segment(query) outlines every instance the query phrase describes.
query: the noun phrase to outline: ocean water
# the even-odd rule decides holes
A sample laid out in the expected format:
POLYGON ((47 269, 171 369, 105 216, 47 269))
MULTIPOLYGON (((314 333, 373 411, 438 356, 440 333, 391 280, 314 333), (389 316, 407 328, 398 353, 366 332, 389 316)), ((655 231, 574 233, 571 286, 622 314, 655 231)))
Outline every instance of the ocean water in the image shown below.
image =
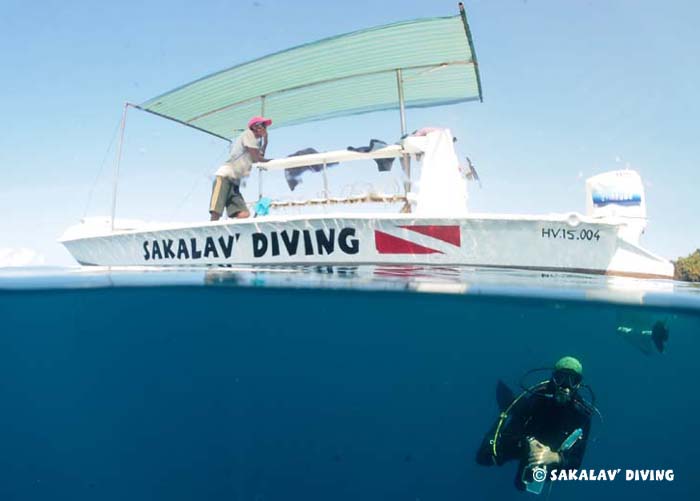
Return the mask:
POLYGON ((671 282, 474 269, 385 267, 339 268, 326 267, 129 272, 34 269, 0 272, 0 500, 147 500, 391 500, 538 499, 512 488, 516 464, 487 469, 474 463, 476 448, 498 414, 494 389, 499 378, 514 388, 528 369, 551 366, 562 354, 578 356, 603 418, 594 420, 583 468, 623 470, 613 482, 557 482, 539 498, 575 500, 606 499, 697 499, 700 485, 698 470, 700 394, 700 289, 671 282), (668 325, 670 336, 664 355, 620 333, 620 326, 639 332, 660 321, 668 325), (673 481, 625 481, 627 470, 673 470, 673 481))

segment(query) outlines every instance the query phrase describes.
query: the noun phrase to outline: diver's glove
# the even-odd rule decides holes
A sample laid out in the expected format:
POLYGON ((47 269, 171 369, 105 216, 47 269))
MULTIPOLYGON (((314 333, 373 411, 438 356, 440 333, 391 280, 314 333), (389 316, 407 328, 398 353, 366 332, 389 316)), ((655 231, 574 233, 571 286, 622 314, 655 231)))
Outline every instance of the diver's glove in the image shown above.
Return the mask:
POLYGON ((561 463, 561 457, 558 452, 553 451, 547 446, 533 438, 529 440, 530 453, 528 458, 529 464, 547 465, 561 463))

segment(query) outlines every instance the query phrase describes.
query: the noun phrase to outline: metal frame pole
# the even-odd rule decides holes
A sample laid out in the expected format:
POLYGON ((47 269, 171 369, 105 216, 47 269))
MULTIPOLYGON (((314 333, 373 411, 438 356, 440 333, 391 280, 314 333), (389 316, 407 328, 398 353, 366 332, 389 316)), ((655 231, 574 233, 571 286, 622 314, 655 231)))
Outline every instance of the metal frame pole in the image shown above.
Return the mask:
POLYGON ((406 129, 405 106, 403 86, 402 70, 397 68, 396 72, 398 92, 401 126, 401 135, 402 137, 406 135, 406 129))
POLYGON ((113 183, 111 217, 111 231, 114 232, 114 226, 116 209, 116 205, 118 186, 119 173, 124 141, 124 136, 127 113, 130 103, 125 103, 121 123, 120 138, 119 140, 117 156, 115 164, 113 183))
MULTIPOLYGON (((263 196, 263 173, 265 169, 262 167, 258 167, 259 183, 259 201, 263 196)), ((261 105, 261 116, 264 117, 265 115, 265 95, 260 95, 261 105)), ((263 154, 264 156, 264 151, 263 154)))
MULTIPOLYGON (((400 68, 396 70, 399 104, 401 127, 401 136, 402 140, 407 135, 406 128, 405 105, 402 71, 400 68)), ((411 178, 410 159, 407 154, 403 154, 401 158, 401 162, 406 178, 404 182, 404 189, 407 197, 411 189, 411 178)), ((407 202, 402 209, 402 212, 410 212, 410 204, 407 202)))
POLYGON ((258 167, 259 195, 258 200, 262 199, 263 195, 263 175, 264 169, 260 167, 258 167))

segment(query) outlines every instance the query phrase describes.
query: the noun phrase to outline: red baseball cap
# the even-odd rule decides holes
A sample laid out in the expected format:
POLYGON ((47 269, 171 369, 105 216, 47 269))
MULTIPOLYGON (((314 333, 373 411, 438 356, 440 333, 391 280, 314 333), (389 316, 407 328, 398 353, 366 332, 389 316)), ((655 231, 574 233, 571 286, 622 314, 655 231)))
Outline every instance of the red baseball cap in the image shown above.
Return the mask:
POLYGON ((271 119, 260 116, 254 116, 249 120, 248 124, 248 128, 250 128, 255 125, 262 123, 266 126, 270 126, 272 124, 272 120, 271 119))

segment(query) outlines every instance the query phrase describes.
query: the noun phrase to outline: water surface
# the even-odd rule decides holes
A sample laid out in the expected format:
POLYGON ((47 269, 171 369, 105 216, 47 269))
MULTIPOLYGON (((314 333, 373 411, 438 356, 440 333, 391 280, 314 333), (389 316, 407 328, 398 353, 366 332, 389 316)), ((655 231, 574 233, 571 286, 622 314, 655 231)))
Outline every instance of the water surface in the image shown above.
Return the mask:
POLYGON ((475 449, 497 415, 494 391, 499 377, 515 388, 521 375, 531 368, 551 366, 561 355, 578 356, 605 421, 595 420, 584 463, 585 468, 674 469, 674 482, 557 483, 550 493, 551 499, 660 499, 695 499, 698 487, 696 451, 700 449, 695 417, 700 409, 697 386, 700 322, 700 295, 695 287, 672 282, 472 269, 384 267, 338 268, 172 270, 168 271, 60 270, 17 270, 0 273, 0 397, 4 407, 0 417, 0 496, 4 499, 213 499, 256 500, 299 499, 524 499, 512 486, 515 465, 487 469, 474 464, 475 449), (642 330, 663 320, 671 331, 666 353, 645 352, 618 332, 620 325, 642 330))

